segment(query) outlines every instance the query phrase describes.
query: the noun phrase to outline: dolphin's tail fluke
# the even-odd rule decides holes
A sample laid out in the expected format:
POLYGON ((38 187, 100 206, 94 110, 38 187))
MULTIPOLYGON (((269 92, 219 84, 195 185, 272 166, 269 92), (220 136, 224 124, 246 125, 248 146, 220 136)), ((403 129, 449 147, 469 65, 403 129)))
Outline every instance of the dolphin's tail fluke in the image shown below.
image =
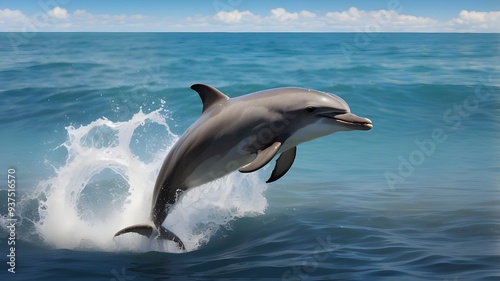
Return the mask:
POLYGON ((151 221, 150 223, 133 225, 122 229, 115 234, 114 237, 127 233, 133 232, 150 238, 155 228, 154 224, 151 221))
POLYGON ((173 241, 174 242, 175 242, 180 249, 185 251, 185 247, 184 244, 180 238, 175 234, 171 231, 167 229, 162 226, 160 226, 159 231, 159 238, 173 241))
MULTIPOLYGON (((155 232, 156 228, 153 222, 149 222, 145 224, 138 224, 127 227, 122 229, 115 234, 114 237, 127 233, 131 233, 131 232, 139 234, 145 236, 149 238, 152 236, 153 232, 155 232)), ((181 250, 185 250, 185 247, 181 239, 175 234, 171 231, 167 229, 162 226, 160 226, 158 233, 158 237, 156 238, 170 240, 176 243, 181 250)))

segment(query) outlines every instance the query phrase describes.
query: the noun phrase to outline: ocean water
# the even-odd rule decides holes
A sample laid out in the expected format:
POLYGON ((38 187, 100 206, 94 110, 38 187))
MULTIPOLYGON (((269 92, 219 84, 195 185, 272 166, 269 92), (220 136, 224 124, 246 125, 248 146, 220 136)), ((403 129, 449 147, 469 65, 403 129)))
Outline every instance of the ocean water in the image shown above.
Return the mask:
POLYGON ((287 33, 0 33, 0 280, 500 280, 500 34, 287 33), (354 113, 373 120, 373 130, 337 133, 300 145, 293 168, 276 183, 266 184, 272 166, 251 174, 236 173, 187 192, 164 223, 186 241, 187 252, 182 253, 170 243, 160 244, 134 234, 112 239, 119 228, 147 220, 154 182, 163 159, 177 139, 201 113, 201 100, 189 87, 196 82, 213 85, 231 97, 282 86, 295 86, 335 93, 347 101, 354 113), (15 179, 15 192, 8 190, 8 179, 15 179), (16 203, 10 218, 8 201, 16 203))

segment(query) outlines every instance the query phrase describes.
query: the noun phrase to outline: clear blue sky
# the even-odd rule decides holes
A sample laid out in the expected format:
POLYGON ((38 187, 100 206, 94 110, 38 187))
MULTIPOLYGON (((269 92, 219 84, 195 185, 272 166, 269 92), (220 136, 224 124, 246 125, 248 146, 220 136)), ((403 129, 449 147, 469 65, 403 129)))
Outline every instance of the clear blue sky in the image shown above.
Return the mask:
POLYGON ((74 0, 45 0, 35 1, 1 0, 0 5, 0 31, 12 31, 22 28, 24 21, 32 19, 41 31, 97 31, 101 30, 110 31, 246 31, 351 31, 362 29, 374 21, 380 14, 390 10, 394 12, 387 21, 379 21, 380 31, 416 31, 499 32, 500 18, 500 0, 469 1, 463 0, 383 0, 355 0, 349 1, 307 0, 191 0, 175 1, 145 0, 141 1, 97 0, 78 1, 74 0), (43 20, 42 14, 47 14, 51 18, 43 20))

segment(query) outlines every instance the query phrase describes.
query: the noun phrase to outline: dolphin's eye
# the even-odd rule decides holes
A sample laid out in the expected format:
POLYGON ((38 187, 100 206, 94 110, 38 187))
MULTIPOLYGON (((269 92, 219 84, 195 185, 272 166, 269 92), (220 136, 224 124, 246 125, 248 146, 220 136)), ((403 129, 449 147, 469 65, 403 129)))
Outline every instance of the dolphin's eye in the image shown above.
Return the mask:
POLYGON ((306 111, 310 113, 314 111, 315 111, 316 108, 312 106, 307 106, 306 109, 306 111))

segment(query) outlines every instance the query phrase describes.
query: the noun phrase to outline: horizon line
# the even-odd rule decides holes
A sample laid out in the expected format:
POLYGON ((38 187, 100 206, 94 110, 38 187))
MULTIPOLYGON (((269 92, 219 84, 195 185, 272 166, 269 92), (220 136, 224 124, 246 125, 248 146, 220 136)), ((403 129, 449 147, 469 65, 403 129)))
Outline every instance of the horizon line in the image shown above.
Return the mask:
MULTIPOLYGON (((471 32, 463 31, 379 31, 371 32, 349 31, 118 31, 120 30, 114 31, 61 31, 38 31, 33 33, 296 33, 305 34, 309 33, 314 34, 314 33, 319 34, 337 33, 356 34, 360 33, 373 34, 396 33, 423 34, 500 34, 500 32, 481 32, 475 31, 471 32)), ((0 29, 0 33, 32 33, 34 32, 22 31, 1 31, 0 29)))

